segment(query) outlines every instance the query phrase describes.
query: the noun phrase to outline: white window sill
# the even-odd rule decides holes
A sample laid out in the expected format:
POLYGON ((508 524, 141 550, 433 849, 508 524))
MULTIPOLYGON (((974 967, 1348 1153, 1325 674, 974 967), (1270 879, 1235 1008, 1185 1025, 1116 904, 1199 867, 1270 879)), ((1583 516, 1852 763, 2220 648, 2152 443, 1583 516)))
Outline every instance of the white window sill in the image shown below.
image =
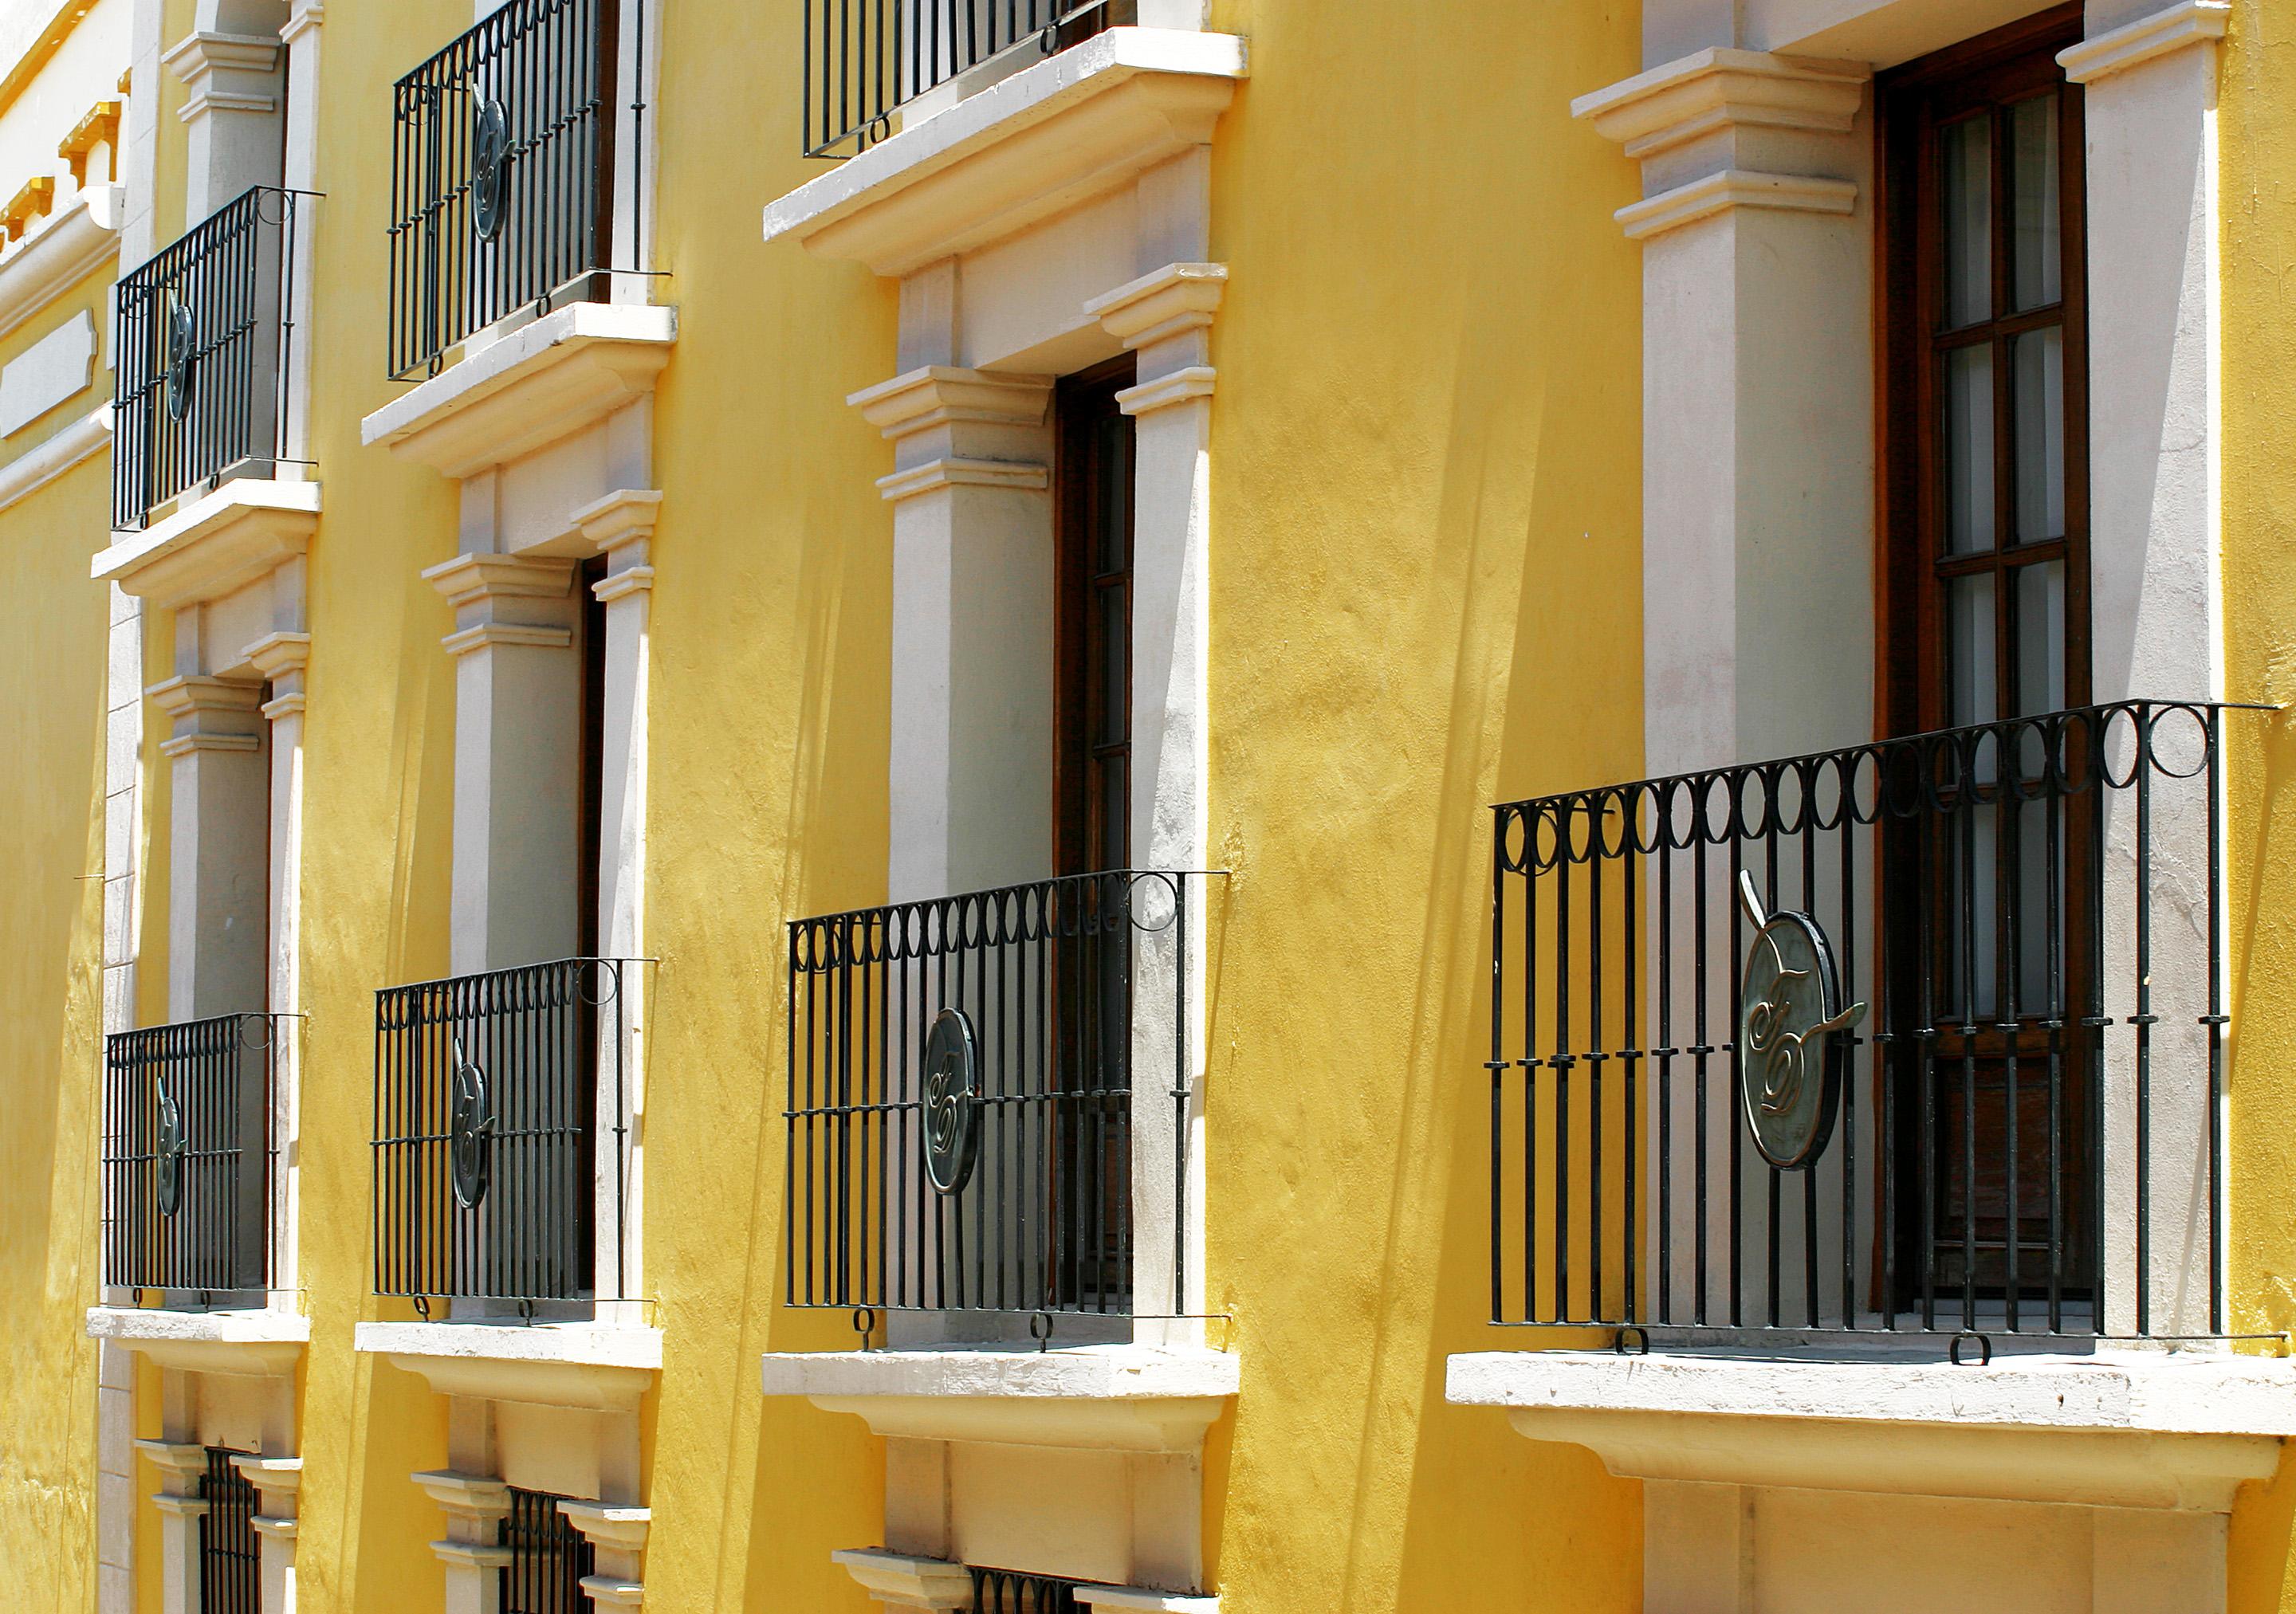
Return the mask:
POLYGON ((1193 146, 1204 143, 1247 70, 1246 42, 1236 36, 1181 29, 1111 29, 918 121, 767 206, 763 217, 766 240, 791 235, 816 255, 865 263, 878 274, 894 276, 997 239, 1098 195, 1193 146))
POLYGON ((581 1323, 519 1325, 444 1323, 361 1323, 355 1328, 354 1347, 360 1353, 386 1356, 396 1367, 424 1377, 437 1394, 589 1411, 634 1409, 655 1380, 662 1361, 662 1331, 658 1328, 581 1323))
POLYGON ((86 1331, 89 1338, 111 1341, 144 1356, 163 1368, 238 1377, 269 1377, 291 1373, 308 1342, 310 1321, 299 1314, 270 1310, 193 1311, 96 1306, 86 1313, 86 1331))
POLYGON ((124 533, 93 559, 90 574, 94 580, 117 582, 124 592, 167 610, 221 597, 271 572, 281 561, 306 552, 322 509, 320 486, 316 481, 235 478, 139 533, 124 533))
POLYGON ((582 302, 561 307, 476 350, 362 421, 362 438, 457 479, 519 458, 594 423, 651 392, 677 337, 677 309, 668 306, 582 302))
POLYGON ((1240 1387, 1240 1364, 1232 1354, 1201 1348, 1113 1346, 1046 1351, 940 1349, 767 1354, 762 1360, 762 1389, 767 1396, 804 1396, 825 1410, 859 1415, 878 1436, 1141 1453, 1192 1453, 1240 1387))
POLYGON ((2003 1356, 1982 1367, 1878 1353, 1784 1356, 1733 1352, 1621 1355, 1611 1352, 1521 1351, 1453 1356, 1448 1362, 1447 1401, 1504 1409, 1526 1438, 1588 1446, 1620 1476, 1764 1487, 2225 1512, 2239 1482, 2273 1475, 2283 1440, 2296 1434, 2296 1361, 2218 1354, 2177 1353, 2003 1356))

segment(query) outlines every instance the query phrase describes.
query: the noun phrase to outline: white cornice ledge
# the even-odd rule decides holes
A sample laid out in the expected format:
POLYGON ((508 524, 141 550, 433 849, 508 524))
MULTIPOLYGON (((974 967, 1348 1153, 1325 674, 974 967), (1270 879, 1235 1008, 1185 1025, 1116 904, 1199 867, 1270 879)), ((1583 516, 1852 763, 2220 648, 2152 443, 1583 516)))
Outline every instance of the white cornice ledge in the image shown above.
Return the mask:
POLYGON ((1172 1594, 1136 1588, 1085 1585, 1076 1587, 1076 1602, 1086 1609, 1151 1611, 1154 1614, 1219 1614, 1220 1602, 1217 1595, 1172 1594))
POLYGON ((86 416, 78 417, 0 468, 0 509, 4 509, 29 496, 84 461, 109 447, 111 438, 111 407, 108 403, 86 416))
POLYGON ((2296 1362, 2250 1356, 2153 1354, 2106 1356, 2014 1356, 1981 1367, 1898 1359, 1537 1351, 1453 1356, 1448 1364, 1447 1398, 1453 1404, 1505 1408, 1525 1437, 1587 1446, 1620 1476, 1800 1488, 2214 1512, 2227 1511, 2238 1484, 2275 1473, 2283 1440, 2296 1433, 2296 1362))
POLYGON ((115 261, 119 251, 119 228, 124 213, 121 187, 106 184, 86 187, 64 211, 52 217, 0 265, 0 337, 17 328, 100 266, 115 261))
POLYGON ((90 1338, 109 1340, 143 1355, 166 1368, 236 1377, 271 1377, 291 1372, 309 1338, 309 1319, 298 1315, 266 1310, 199 1312, 97 1306, 86 1313, 86 1331, 90 1338))
POLYGON ((1670 62, 1572 101, 1573 117, 1592 122, 1598 133, 1623 143, 1627 156, 1638 160, 1723 128, 1743 126, 1834 133, 1849 132, 1871 73, 1861 64, 1793 57, 1717 46, 1670 62))
POLYGON ((396 1367, 424 1376, 437 1394, 585 1410, 635 1410, 661 1369, 662 1337, 660 1329, 590 1324, 502 1325, 445 1323, 361 1323, 355 1328, 355 1351, 387 1356, 396 1367))
POLYGON ((1854 183, 1846 180, 1732 169, 1710 175, 1618 210, 1614 216, 1630 240, 1644 240, 1735 208, 1746 207, 1840 216, 1853 212, 1858 190, 1854 183))
POLYGON ((677 337, 676 309, 664 306, 578 303, 554 311, 491 343, 368 416, 362 422, 362 438, 458 479, 521 457, 604 418, 652 391, 677 337))
POLYGON ((2212 43, 2226 36, 2231 8, 2226 0, 2187 0, 2062 51, 2056 58, 2070 83, 2087 84, 2196 45, 2212 43))
POLYGON ((805 1396, 823 1409, 860 1416, 877 1435, 996 1444, 1151 1453, 1185 1453, 1199 1450, 1205 1431, 1238 1391, 1241 1372, 1235 1356, 1208 1349, 1114 1345, 1046 1352, 949 1349, 767 1354, 762 1359, 761 1389, 768 1396, 805 1396))
POLYGON ((1103 193, 1193 146, 1205 144, 1248 69, 1245 42, 1236 36, 1180 29, 1112 28, 913 125, 766 207, 765 239, 791 235, 816 255, 863 263, 890 277, 994 241, 1103 193))
POLYGON ((268 573, 284 560, 306 552, 319 519, 321 496, 317 482, 238 478, 142 532, 123 534, 94 558, 90 572, 94 580, 116 582, 123 591, 166 610, 221 597, 268 573))
POLYGON ((1030 491, 1046 489, 1049 485, 1049 470, 1045 464, 951 456, 932 460, 878 479, 875 484, 885 501, 896 503, 947 487, 964 486, 1030 491))

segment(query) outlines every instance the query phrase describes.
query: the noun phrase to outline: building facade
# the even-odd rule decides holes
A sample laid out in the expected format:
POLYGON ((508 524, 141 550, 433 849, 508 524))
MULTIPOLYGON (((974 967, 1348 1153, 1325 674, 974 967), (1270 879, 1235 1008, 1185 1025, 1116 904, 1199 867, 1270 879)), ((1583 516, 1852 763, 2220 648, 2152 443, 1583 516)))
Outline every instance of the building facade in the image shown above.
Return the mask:
POLYGON ((13 1606, 128 1614, 627 1609, 1431 1614, 1438 1609, 2270 1610, 2296 1604, 2288 1139, 2296 1138, 2296 852, 2284 808, 2296 644, 2296 479, 2279 441, 2296 352, 2281 273, 2296 245, 2296 97, 2272 0, 1688 0, 1339 8, 1286 0, 70 0, 0 6, 0 639, 19 765, 0 785, 10 959, 0 1034, 0 1560, 13 1606))

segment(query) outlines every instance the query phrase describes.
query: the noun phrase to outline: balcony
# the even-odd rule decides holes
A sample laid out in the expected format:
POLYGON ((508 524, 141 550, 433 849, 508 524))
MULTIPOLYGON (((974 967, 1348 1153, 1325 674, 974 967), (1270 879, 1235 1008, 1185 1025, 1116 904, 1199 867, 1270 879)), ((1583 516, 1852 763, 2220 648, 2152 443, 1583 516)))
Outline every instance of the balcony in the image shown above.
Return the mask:
POLYGON ((1682 1342, 1800 1348, 1830 1336, 1943 1342, 1956 1358, 1988 1359, 1997 1343, 2195 1342, 2226 1336, 2223 1112, 2225 1026, 2221 707, 2134 701, 1514 803, 1496 809, 1489 1087, 1490 1319, 1500 1325, 1610 1331, 1622 1348, 1682 1342))
POLYGON ((104 1284, 204 1307, 232 1296, 258 1295, 272 1288, 281 1137, 275 1076, 285 1017, 245 1013, 119 1033, 107 1038, 102 1172, 104 1284))
POLYGON ((396 380, 437 375, 463 342, 512 315, 573 303, 610 301, 618 244, 636 241, 644 103, 634 87, 626 110, 616 102, 644 78, 643 61, 624 65, 625 39, 644 44, 643 0, 509 0, 395 86, 389 319, 390 372, 396 380), (625 33, 625 7, 636 27, 625 33))
POLYGON ((298 233, 308 194, 254 186, 122 280, 116 288, 113 527, 119 531, 141 531, 162 508, 193 490, 211 492, 226 480, 276 479, 283 465, 308 463, 290 459, 288 445, 298 233))
POLYGON ((625 1299, 627 1213, 631 1164, 627 961, 578 958, 388 988, 377 993, 373 1208, 375 1293, 410 1299, 426 1320, 438 1301, 457 1302, 456 1315, 535 1316, 548 1305, 625 1299))
POLYGON ((1025 1319, 1040 1344, 1060 1331, 1090 1339, 1130 1338, 1122 1323, 1137 1315, 1168 1315, 1184 1292, 1188 1074, 1184 1053, 1191 876, 1128 870, 1072 877, 794 922, 790 931, 785 1274, 789 1305, 849 1310, 865 1334, 887 1314, 938 1314, 944 1337, 997 1337, 998 1319, 1025 1319))

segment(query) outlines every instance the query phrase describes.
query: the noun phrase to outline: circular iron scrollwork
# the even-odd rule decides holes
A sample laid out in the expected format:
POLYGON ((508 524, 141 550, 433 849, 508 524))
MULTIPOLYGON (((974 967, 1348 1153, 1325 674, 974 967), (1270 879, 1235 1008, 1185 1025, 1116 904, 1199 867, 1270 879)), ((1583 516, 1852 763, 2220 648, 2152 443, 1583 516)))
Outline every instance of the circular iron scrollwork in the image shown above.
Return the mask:
POLYGON ((155 1151, 156 1193, 159 1208, 163 1215, 172 1217, 179 1211, 182 1202, 184 1159, 188 1148, 180 1107, 171 1094, 163 1089, 158 1093, 157 1143, 155 1151))
POLYGON ((511 141, 506 108, 498 99, 488 98, 479 105, 472 150, 472 215, 473 226, 480 241, 491 243, 500 233, 504 218, 511 141))
POLYGON ((165 373, 166 404, 170 419, 179 422, 185 417, 192 402, 193 373, 196 349, 196 323, 193 312, 186 304, 174 303, 169 314, 166 335, 166 362, 165 373))
POLYGON ((1825 933, 1811 915, 1792 910, 1767 914, 1749 877, 1741 872, 1739 897, 1757 932, 1744 964, 1737 1027, 1742 1108, 1756 1146, 1766 1160, 1780 1169, 1807 1168, 1823 1153, 1833 1127, 1852 1040, 1847 1034, 1866 1016, 1866 1004, 1842 1005, 1839 967, 1825 933))
POLYGON ((977 1160, 980 1124, 976 1039, 971 1020, 960 1010, 945 1007, 934 1020, 925 1045, 922 1084, 925 1160, 929 1178, 938 1192, 953 1196, 962 1192, 971 1178, 977 1160))
POLYGON ((475 1208, 485 1197, 490 1183, 490 1146, 493 1124, 489 1102, 489 1086, 484 1070, 466 1058, 459 1039, 455 1044, 455 1065, 453 1072, 449 1123, 449 1147, 452 1185, 457 1200, 464 1208, 475 1208))

